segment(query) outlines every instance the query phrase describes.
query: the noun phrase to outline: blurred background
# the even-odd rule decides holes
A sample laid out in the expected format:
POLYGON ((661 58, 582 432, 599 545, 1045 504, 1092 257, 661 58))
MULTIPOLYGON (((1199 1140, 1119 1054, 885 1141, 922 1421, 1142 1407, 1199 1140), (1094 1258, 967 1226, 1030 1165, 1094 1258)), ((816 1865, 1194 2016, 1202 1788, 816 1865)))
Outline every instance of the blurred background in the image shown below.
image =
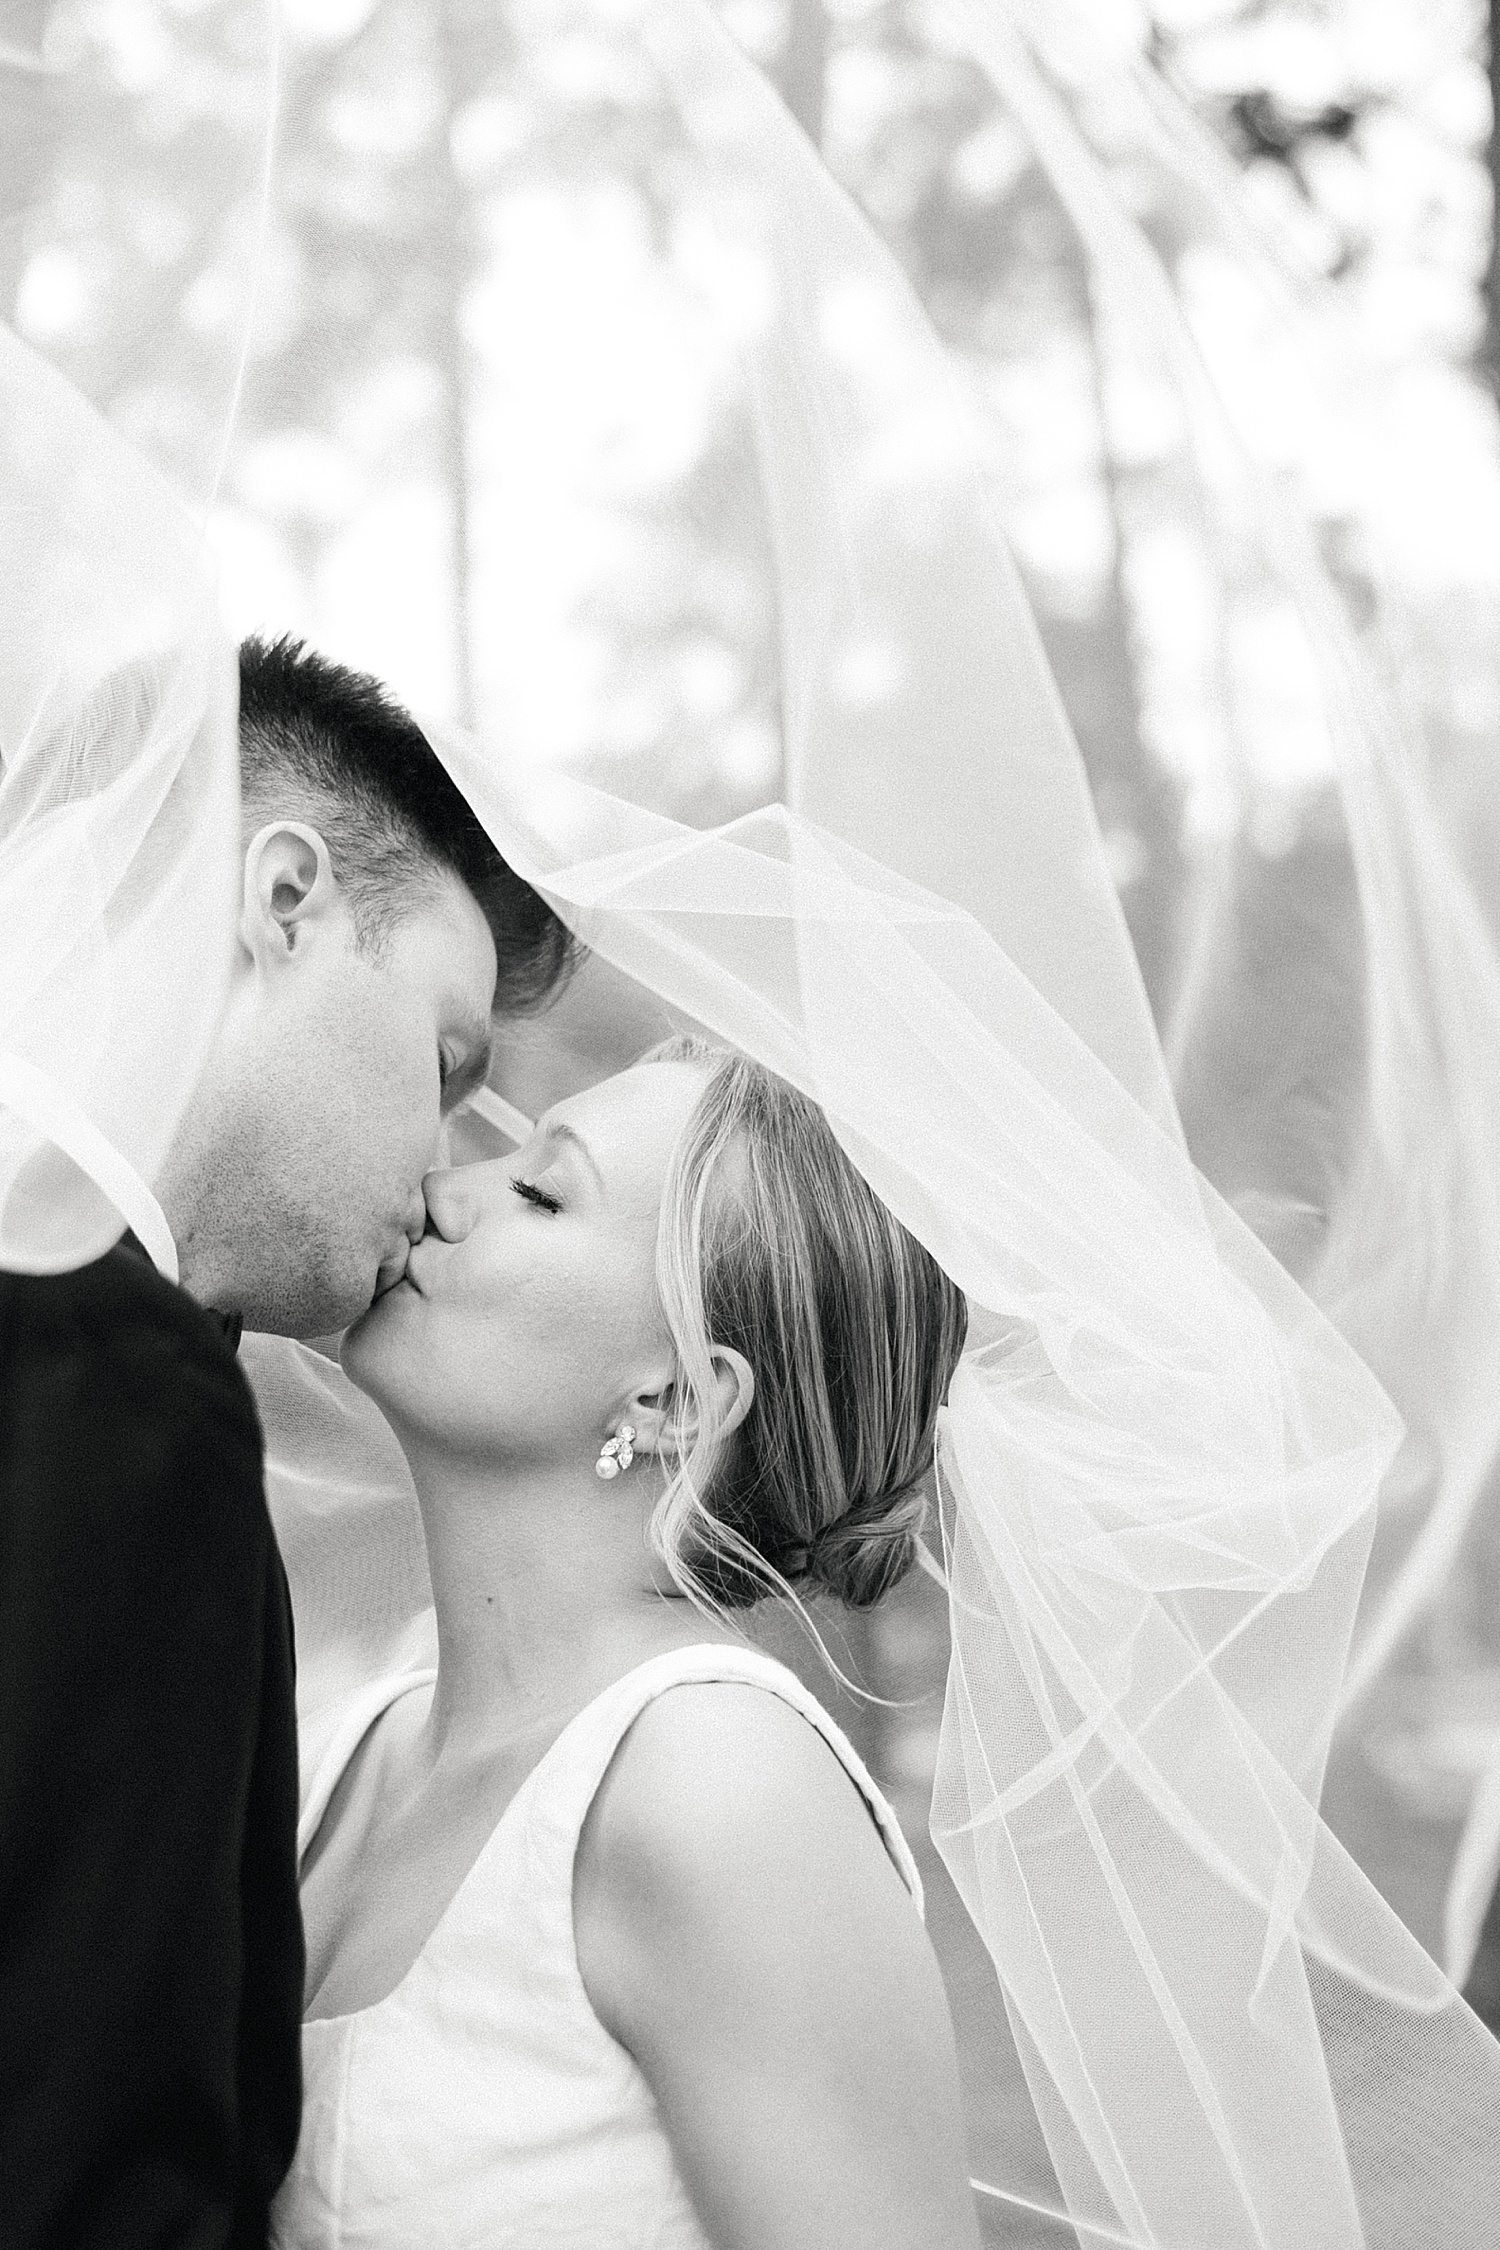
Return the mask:
MULTIPOLYGON (((985 411, 992 487, 1087 769, 1107 851, 1198 1160, 1255 1224, 1258 1158, 1282 1141, 1285 1097, 1337 1116, 1372 1050, 1359 1010, 1373 927, 1318 672, 1319 636, 1265 566, 1263 495, 1290 502, 1442 847, 1424 881, 1469 880, 1489 944, 1500 932, 1500 329, 1494 7, 1454 0, 1101 0, 1049 66, 1048 91, 1152 261, 1140 275, 1103 257, 1065 163, 1040 161, 1037 108, 1007 104, 941 9, 907 0, 726 0, 719 13, 892 252, 985 411), (1202 1009, 1227 867, 1255 985, 1219 986, 1207 1044, 1202 1009), (1220 468, 1193 415, 1199 379, 1222 397, 1259 482, 1220 468), (1164 289, 1182 326, 1170 351, 1142 303, 1164 289)), ((731 363, 764 314, 757 266, 703 218, 681 129, 623 25, 552 0, 285 0, 279 15, 241 0, 3 0, 0 58, 25 209, 0 231, 0 305, 201 505, 233 631, 298 632, 428 712, 499 735, 521 769, 560 764, 693 823, 720 821, 781 794, 786 778, 770 529, 754 498, 752 409, 731 363)), ((1487 1456, 1434 1591, 1376 1666, 1329 1769, 1328 1819, 1423 1942, 1439 1954, 1456 1853, 1500 1740, 1500 1520, 1487 1456)), ((872 1619, 827 1621, 831 1645, 878 1699, 839 1705, 919 1844, 951 1960, 964 1958, 957 1907, 924 1837, 947 1638, 942 1593, 922 1576, 872 1619)), ((525 1109, 543 1104, 571 1050, 636 1052, 640 1021, 618 980, 585 972, 563 1025, 509 1041, 497 1083, 525 1109)), ((1424 1520, 1416 1471, 1388 1505, 1371 1597, 1393 1582, 1424 1520)), ((848 303, 837 345, 879 370, 881 327, 848 303)), ((1481 1137, 1499 1096, 1489 1027, 1473 1030, 1481 1137)), ((878 703, 889 651, 853 655, 844 692, 878 703)), ((1474 1325, 1463 1379, 1500 1397, 1488 1326, 1474 1325)), ((1261 1229, 1296 1272, 1308 1253, 1284 1207, 1261 1229)), ((825 1693, 815 1654, 792 1633, 781 1649, 825 1693)))

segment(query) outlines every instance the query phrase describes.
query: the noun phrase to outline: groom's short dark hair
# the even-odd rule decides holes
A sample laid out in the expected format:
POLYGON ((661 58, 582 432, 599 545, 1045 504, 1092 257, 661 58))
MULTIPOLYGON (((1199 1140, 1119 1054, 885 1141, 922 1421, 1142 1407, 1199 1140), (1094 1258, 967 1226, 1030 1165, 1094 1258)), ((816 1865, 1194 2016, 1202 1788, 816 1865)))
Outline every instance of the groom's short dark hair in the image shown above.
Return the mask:
POLYGON ((372 676, 338 665, 289 636, 271 641, 252 635, 239 648, 241 797, 251 822, 283 817, 304 820, 324 837, 338 881, 348 897, 360 942, 376 949, 404 912, 420 902, 436 868, 448 869, 466 884, 486 916, 499 957, 495 1007, 516 1014, 541 1005, 564 980, 574 960, 573 940, 554 912, 506 863, 416 722, 372 676))

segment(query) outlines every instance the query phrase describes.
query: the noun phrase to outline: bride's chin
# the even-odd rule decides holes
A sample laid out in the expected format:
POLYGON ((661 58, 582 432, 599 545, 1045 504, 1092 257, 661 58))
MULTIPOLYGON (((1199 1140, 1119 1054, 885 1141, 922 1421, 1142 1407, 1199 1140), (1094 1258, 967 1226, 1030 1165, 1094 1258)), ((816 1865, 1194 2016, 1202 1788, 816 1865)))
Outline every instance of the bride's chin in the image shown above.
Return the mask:
POLYGON ((361 1388, 375 1394, 379 1388, 377 1371, 382 1355, 382 1341, 399 1325, 401 1313, 414 1301, 416 1293, 411 1284, 401 1280, 385 1290, 344 1332, 339 1357, 345 1373, 361 1388))

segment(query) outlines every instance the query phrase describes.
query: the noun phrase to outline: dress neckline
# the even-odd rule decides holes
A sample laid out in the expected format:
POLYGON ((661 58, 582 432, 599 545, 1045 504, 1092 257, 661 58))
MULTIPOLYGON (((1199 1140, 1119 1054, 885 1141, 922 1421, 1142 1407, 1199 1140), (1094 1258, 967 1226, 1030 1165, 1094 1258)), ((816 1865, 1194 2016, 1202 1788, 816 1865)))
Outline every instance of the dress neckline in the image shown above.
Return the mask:
MULTIPOLYGON (((518 1807, 572 1735, 599 1707, 645 1673, 663 1665, 708 1657, 717 1663, 744 1664, 752 1671, 761 1666, 783 1672, 787 1669, 763 1651, 730 1643, 690 1643, 650 1656, 604 1686, 569 1718, 513 1794, 410 1963, 389 1993, 359 2009, 303 2018, 304 2034, 321 2027, 340 2030, 362 2021, 393 2005, 405 1993, 497 1846, 518 1807)), ((323 1806, 323 1818, 341 1777, 370 1731, 402 1697, 436 1681, 436 1669, 429 1666, 383 1683, 391 1692, 376 1702, 329 1783, 323 1806)), ((309 1847, 321 1826, 321 1819, 306 1840, 309 1847)))

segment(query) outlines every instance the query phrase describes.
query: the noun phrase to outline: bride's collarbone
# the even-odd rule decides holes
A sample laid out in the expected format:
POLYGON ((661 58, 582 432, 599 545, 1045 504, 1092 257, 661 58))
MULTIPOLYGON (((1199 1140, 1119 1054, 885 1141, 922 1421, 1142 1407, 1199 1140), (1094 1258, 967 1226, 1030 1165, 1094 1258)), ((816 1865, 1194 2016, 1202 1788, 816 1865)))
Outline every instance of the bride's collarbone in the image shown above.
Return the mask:
POLYGON ((311 2021, 362 2013, 394 1996, 438 1930, 510 1805, 573 1718, 640 1663, 712 1639, 740 1646, 737 1635, 707 1633, 694 1621, 644 1635, 632 1619, 630 1633, 601 1647, 592 1663, 544 1699, 547 1707, 519 1725, 509 1714, 494 1714, 494 1731, 433 1757, 426 1730, 434 1693, 430 1682, 402 1693, 371 1723, 341 1774, 302 1864, 301 1894, 307 1953, 306 2016, 311 2021))
POLYGON ((301 1895, 307 1954, 306 2013, 311 2021, 363 2012, 393 1996, 433 1936, 513 1800, 545 1752, 548 1720, 514 1737, 431 1758, 423 1755, 421 1730, 430 1698, 412 1696, 390 1709, 367 1733, 340 1778, 303 1865, 301 1895))

